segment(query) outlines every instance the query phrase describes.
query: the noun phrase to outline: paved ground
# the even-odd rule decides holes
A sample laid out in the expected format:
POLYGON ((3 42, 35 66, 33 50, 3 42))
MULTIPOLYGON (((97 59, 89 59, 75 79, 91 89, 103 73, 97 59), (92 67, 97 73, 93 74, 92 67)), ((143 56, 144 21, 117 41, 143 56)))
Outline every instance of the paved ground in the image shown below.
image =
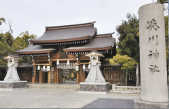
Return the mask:
POLYGON ((105 98, 98 98, 98 99, 87 105, 82 108, 132 108, 130 109, 134 108, 134 100, 132 99, 119 99, 105 98))
MULTIPOLYGON (((115 104, 118 103, 120 104, 119 107, 122 106, 119 101, 118 99, 124 99, 122 104, 125 105, 124 103, 129 103, 129 106, 133 106, 132 103, 133 103, 133 99, 138 99, 141 97, 138 95, 122 95, 110 93, 106 95, 100 94, 82 94, 72 89, 63 89, 45 88, 28 88, 28 89, 9 91, 0 91, 0 108, 59 108, 81 108, 93 105, 94 107, 93 103, 97 105, 97 103, 102 103, 103 107, 99 107, 102 108, 106 108, 105 105, 108 108, 117 108, 115 104), (115 102, 117 103, 112 103, 115 102)), ((120 108, 124 108, 124 105, 123 107, 120 108)))

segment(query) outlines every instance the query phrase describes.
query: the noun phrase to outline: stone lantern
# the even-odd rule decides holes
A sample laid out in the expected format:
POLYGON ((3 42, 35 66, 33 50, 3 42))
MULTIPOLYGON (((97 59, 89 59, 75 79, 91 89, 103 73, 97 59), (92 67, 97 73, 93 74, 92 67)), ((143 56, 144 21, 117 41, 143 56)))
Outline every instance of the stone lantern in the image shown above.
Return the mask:
POLYGON ((16 69, 18 65, 18 61, 19 57, 14 55, 9 55, 3 59, 7 59, 8 64, 7 62, 8 70, 6 76, 4 79, 4 81, 0 81, 0 90, 10 90, 23 88, 27 88, 27 81, 20 81, 20 79, 17 72, 17 69, 16 69))
POLYGON ((20 78, 19 77, 16 69, 18 65, 18 59, 20 59, 16 56, 12 55, 9 55, 3 59, 7 59, 8 60, 7 67, 8 65, 8 69, 6 77, 5 76, 4 81, 20 81, 20 78))
POLYGON ((100 57, 104 57, 103 55, 95 51, 90 52, 92 53, 86 54, 86 56, 90 57, 90 63, 89 61, 90 70, 88 75, 86 79, 85 78, 85 82, 80 82, 80 91, 78 92, 83 93, 83 92, 87 93, 85 92, 92 93, 98 93, 107 94, 109 91, 109 82, 106 82, 101 72, 99 67, 101 64, 100 60, 99 62, 100 58, 100 57))
POLYGON ((104 77, 103 77, 99 67, 101 64, 100 60, 99 62, 100 58, 101 57, 105 57, 101 54, 96 52, 97 51, 92 51, 92 52, 86 55, 86 56, 90 57, 90 60, 92 61, 89 62, 90 66, 90 70, 88 75, 85 81, 85 82, 96 83, 105 83, 105 81, 104 77))

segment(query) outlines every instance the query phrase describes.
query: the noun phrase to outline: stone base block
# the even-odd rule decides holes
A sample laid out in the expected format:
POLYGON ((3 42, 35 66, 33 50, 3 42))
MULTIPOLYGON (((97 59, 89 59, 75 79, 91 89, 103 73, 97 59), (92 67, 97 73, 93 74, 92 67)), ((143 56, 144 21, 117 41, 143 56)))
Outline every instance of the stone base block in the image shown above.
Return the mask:
POLYGON ((109 87, 109 82, 103 83, 93 83, 81 82, 80 84, 80 88, 79 93, 86 93, 101 94, 105 94, 109 93, 110 87, 109 89, 110 85, 109 87))
POLYGON ((9 90, 20 89, 27 88, 27 81, 0 81, 0 90, 8 90, 11 91, 9 90))
POLYGON ((150 102, 142 101, 139 99, 135 100, 134 101, 134 108, 166 108, 167 109, 168 107, 168 102, 164 103, 156 103, 150 102))

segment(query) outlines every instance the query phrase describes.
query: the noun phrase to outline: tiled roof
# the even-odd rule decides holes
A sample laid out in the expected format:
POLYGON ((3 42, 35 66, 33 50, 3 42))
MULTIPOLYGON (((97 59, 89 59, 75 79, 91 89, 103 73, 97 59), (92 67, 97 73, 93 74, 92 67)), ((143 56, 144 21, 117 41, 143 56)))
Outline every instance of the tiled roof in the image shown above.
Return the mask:
POLYGON ((109 49, 115 45, 115 38, 112 38, 111 35, 108 37, 101 37, 101 36, 100 34, 98 38, 97 35, 95 38, 90 41, 91 42, 87 44, 82 46, 74 47, 65 48, 64 51, 69 52, 80 51, 84 51, 99 50, 104 50, 109 49))
POLYGON ((56 48, 49 48, 38 45, 31 45, 33 44, 29 45, 27 48, 20 50, 16 51, 13 53, 20 54, 30 54, 43 53, 48 53, 52 51, 52 50, 56 50, 56 48))

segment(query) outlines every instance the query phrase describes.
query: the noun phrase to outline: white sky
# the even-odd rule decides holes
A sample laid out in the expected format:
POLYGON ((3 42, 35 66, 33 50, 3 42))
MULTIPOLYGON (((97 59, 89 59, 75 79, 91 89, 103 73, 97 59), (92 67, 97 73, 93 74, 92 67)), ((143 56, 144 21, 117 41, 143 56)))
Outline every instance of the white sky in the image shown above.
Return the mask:
MULTIPOLYGON (((3 17, 7 20, 7 23, 3 23, 0 27, 0 31, 2 30, 3 33, 9 30, 8 20, 12 21, 13 36, 16 37, 22 32, 28 31, 31 34, 35 34, 39 37, 43 34, 45 30, 45 26, 56 26, 74 24, 91 22, 96 21, 95 26, 98 30, 98 34, 110 33, 114 32, 117 33, 116 31, 116 26, 120 25, 122 22, 122 20, 126 20, 126 14, 129 13, 133 14, 133 13, 138 16, 138 10, 140 6, 154 2, 151 0, 0 0, 0 18, 3 17)), ((117 38, 117 34, 115 34, 112 36, 117 38)))

